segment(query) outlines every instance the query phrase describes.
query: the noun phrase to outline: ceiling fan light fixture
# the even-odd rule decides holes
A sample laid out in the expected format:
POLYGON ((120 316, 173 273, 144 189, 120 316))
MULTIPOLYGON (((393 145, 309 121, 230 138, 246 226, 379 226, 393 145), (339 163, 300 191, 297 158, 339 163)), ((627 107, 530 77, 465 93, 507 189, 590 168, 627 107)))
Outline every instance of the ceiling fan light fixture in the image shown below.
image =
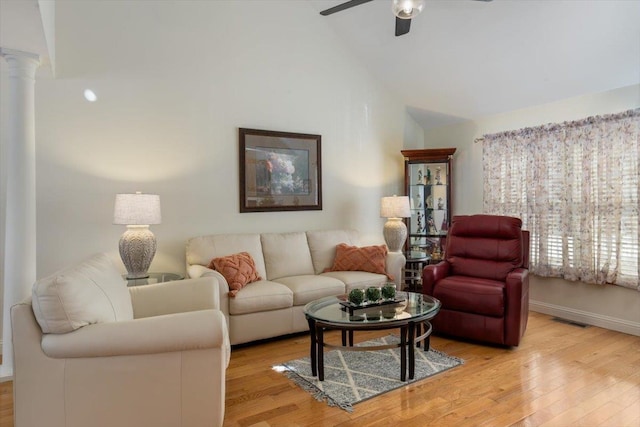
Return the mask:
POLYGON ((425 4, 425 0, 393 0, 392 4, 392 8, 393 12, 398 18, 403 19, 411 19, 418 15, 423 9, 425 4))

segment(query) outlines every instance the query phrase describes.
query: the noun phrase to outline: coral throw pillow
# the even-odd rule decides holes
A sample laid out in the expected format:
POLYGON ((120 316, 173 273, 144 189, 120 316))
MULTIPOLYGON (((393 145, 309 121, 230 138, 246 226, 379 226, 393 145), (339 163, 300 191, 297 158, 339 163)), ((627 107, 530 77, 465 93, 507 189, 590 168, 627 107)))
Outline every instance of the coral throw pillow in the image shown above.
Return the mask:
POLYGON ((352 246, 342 243, 336 246, 336 255, 333 266, 325 271, 362 271, 387 275, 389 279, 393 280, 393 278, 387 274, 385 269, 386 263, 387 247, 384 245, 360 247, 352 246))
POLYGON ((240 289, 250 283, 257 281, 261 279, 256 269, 255 262, 249 253, 245 252, 212 259, 208 267, 217 271, 222 274, 228 283, 230 290, 229 295, 235 297, 240 289))

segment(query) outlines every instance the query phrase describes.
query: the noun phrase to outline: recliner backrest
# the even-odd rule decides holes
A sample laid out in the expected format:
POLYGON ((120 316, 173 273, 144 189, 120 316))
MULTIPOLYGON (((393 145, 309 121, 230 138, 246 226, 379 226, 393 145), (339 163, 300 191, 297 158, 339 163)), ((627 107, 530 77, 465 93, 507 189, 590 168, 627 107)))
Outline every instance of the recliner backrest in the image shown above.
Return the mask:
POLYGON ((508 273, 514 269, 523 266, 523 249, 522 222, 519 218, 503 216, 485 215, 473 215, 469 216, 454 216, 447 237, 445 253, 445 259, 451 264, 451 274, 483 278, 501 281, 505 280, 508 273))

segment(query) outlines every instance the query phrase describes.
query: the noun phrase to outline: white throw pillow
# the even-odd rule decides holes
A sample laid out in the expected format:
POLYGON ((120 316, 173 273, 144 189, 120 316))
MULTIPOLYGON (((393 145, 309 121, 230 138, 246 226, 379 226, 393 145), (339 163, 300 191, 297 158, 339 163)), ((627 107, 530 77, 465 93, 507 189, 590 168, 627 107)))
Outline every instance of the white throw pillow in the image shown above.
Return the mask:
POLYGON ((106 254, 99 254, 74 267, 63 270, 45 278, 38 280, 34 285, 32 291, 32 305, 35 316, 41 328, 44 333, 66 333, 90 324, 129 320, 133 319, 133 310, 130 296, 126 283, 115 266, 106 254))

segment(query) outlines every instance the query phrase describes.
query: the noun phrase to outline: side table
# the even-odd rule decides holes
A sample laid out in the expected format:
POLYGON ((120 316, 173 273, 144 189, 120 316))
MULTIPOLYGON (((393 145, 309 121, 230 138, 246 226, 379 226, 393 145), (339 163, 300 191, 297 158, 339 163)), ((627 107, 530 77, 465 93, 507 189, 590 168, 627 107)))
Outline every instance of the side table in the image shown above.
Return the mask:
POLYGON ((126 274, 122 276, 127 282, 127 286, 138 286, 158 283, 179 280, 183 280, 184 276, 178 274, 165 272, 159 272, 157 273, 149 273, 149 277, 145 278, 133 279, 127 279, 126 274))
POLYGON ((425 266, 430 262, 431 258, 426 252, 418 251, 409 251, 405 252, 406 262, 404 272, 405 283, 409 291, 421 293, 422 291, 421 287, 422 281, 421 283, 422 272, 425 266))

